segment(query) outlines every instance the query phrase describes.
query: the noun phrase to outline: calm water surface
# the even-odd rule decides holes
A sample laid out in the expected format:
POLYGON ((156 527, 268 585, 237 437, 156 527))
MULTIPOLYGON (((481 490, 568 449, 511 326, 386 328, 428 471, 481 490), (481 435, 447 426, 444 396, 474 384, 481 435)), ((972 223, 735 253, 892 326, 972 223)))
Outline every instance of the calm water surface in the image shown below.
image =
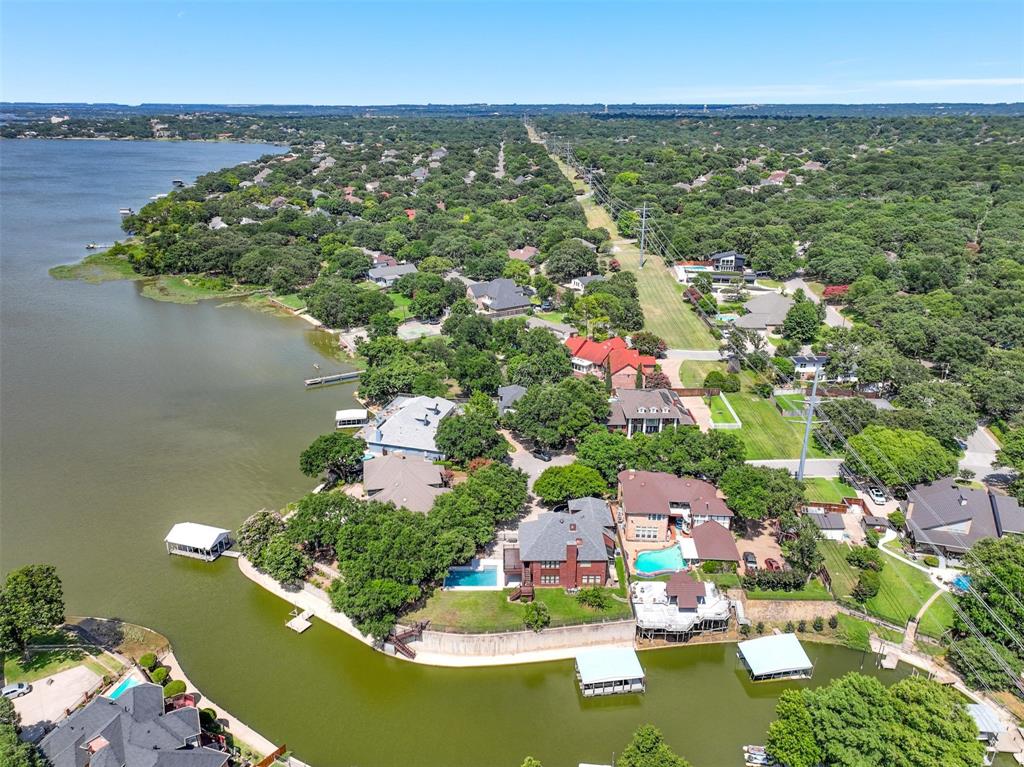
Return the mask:
MULTIPOLYGON (((385 657, 321 624, 299 637, 284 627, 291 607, 242 578, 229 558, 211 565, 165 556, 162 539, 173 522, 189 520, 234 527, 256 508, 277 507, 307 491, 312 483, 297 471, 297 455, 314 436, 330 429, 334 410, 351 404, 350 389, 335 387, 307 393, 300 384, 315 361, 330 369, 323 337, 303 323, 209 302, 184 307, 143 298, 136 282, 88 284, 50 279, 47 268, 80 259, 85 242, 111 242, 119 236, 118 207, 140 207, 154 194, 169 190, 170 181, 255 158, 271 148, 247 145, 188 143, 0 141, 0 561, 3 571, 31 561, 53 562, 62 571, 70 614, 115 616, 154 627, 169 636, 187 673, 210 697, 314 766, 435 766, 518 765, 528 752, 552 767, 586 761, 608 762, 641 722, 662 726, 675 747, 698 767, 738 765, 741 744, 762 741, 782 684, 752 686, 737 669, 731 645, 645 652, 648 694, 582 702, 577 693, 570 661, 493 669, 453 670, 420 667, 385 657)), ((844 671, 873 666, 871 658, 840 648, 810 645, 817 685, 844 671)))

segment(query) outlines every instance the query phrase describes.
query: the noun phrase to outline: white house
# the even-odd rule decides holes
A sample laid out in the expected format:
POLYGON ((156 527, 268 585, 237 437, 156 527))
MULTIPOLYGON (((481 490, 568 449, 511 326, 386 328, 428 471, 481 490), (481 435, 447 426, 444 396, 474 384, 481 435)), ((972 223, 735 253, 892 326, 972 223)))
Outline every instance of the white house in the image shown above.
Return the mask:
POLYGON ((597 274, 577 277, 573 279, 568 283, 568 287, 574 291, 581 294, 583 293, 588 285, 594 282, 604 281, 603 275, 597 274))

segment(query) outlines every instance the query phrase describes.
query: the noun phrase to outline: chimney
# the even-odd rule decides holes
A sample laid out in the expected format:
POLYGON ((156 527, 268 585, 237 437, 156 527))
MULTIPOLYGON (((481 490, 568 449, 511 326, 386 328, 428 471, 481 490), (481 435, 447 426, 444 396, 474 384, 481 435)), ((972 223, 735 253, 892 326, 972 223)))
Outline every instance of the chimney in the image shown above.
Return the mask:
POLYGON ((424 417, 417 419, 417 420, 425 426, 429 426, 430 422, 428 417, 424 416, 424 417))
POLYGON ((439 405, 435 402, 432 407, 427 408, 433 413, 433 414, 438 415, 440 414, 440 410, 439 405))
POLYGON ((959 498, 959 502, 961 506, 966 506, 967 504, 967 499, 961 494, 959 498))
POLYGON ((569 530, 573 532, 577 531, 576 530, 576 526, 575 522, 571 522, 569 526, 569 530))

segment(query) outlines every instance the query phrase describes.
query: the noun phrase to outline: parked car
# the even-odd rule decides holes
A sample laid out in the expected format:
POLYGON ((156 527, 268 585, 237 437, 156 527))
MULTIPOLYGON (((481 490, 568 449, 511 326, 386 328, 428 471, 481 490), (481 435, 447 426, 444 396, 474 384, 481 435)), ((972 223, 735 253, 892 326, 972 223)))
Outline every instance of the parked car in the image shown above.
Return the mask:
POLYGON ((757 560, 755 555, 753 552, 747 551, 742 556, 745 567, 748 571, 752 572, 758 569, 757 560))
POLYGON ((553 304, 551 300, 546 299, 542 302, 540 306, 541 310, 545 311, 549 311, 553 308, 553 304))
POLYGON ((766 558, 764 562, 766 569, 770 571, 781 571, 782 567, 780 563, 776 560, 772 558, 766 558))
POLYGON ((873 503, 877 505, 884 505, 887 500, 886 494, 879 487, 869 487, 868 494, 873 503))
POLYGON ((544 462, 550 462, 552 458, 551 454, 545 450, 541 448, 537 448, 531 451, 531 453, 535 458, 544 462))
POLYGON ((0 691, 0 695, 6 698, 13 699, 18 698, 31 692, 32 688, 31 684, 20 682, 4 686, 0 691))

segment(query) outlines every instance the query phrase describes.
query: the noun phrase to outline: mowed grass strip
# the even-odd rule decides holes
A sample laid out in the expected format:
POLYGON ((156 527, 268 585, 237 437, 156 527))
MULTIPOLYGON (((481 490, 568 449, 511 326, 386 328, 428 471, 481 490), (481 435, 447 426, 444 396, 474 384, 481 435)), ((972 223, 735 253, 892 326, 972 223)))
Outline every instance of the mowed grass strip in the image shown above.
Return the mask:
POLYGON ((936 588, 922 571, 889 556, 884 556, 885 565, 881 573, 881 586, 878 594, 865 604, 870 613, 899 625, 904 625, 910 618, 914 617, 936 588))
POLYGON ((929 607, 922 617, 918 627, 918 632, 934 638, 941 638, 946 631, 954 624, 954 611, 949 600, 956 597, 940 595, 929 607))
POLYGON ((840 503, 844 497, 856 497, 855 489, 836 478, 814 477, 803 479, 805 487, 805 494, 808 500, 824 503, 840 503))
POLYGON ((858 579, 858 571, 847 562, 846 553, 851 549, 847 544, 836 541, 822 540, 819 544, 819 549, 823 554, 825 567, 831 579, 833 593, 837 599, 844 599, 849 597, 858 579))

